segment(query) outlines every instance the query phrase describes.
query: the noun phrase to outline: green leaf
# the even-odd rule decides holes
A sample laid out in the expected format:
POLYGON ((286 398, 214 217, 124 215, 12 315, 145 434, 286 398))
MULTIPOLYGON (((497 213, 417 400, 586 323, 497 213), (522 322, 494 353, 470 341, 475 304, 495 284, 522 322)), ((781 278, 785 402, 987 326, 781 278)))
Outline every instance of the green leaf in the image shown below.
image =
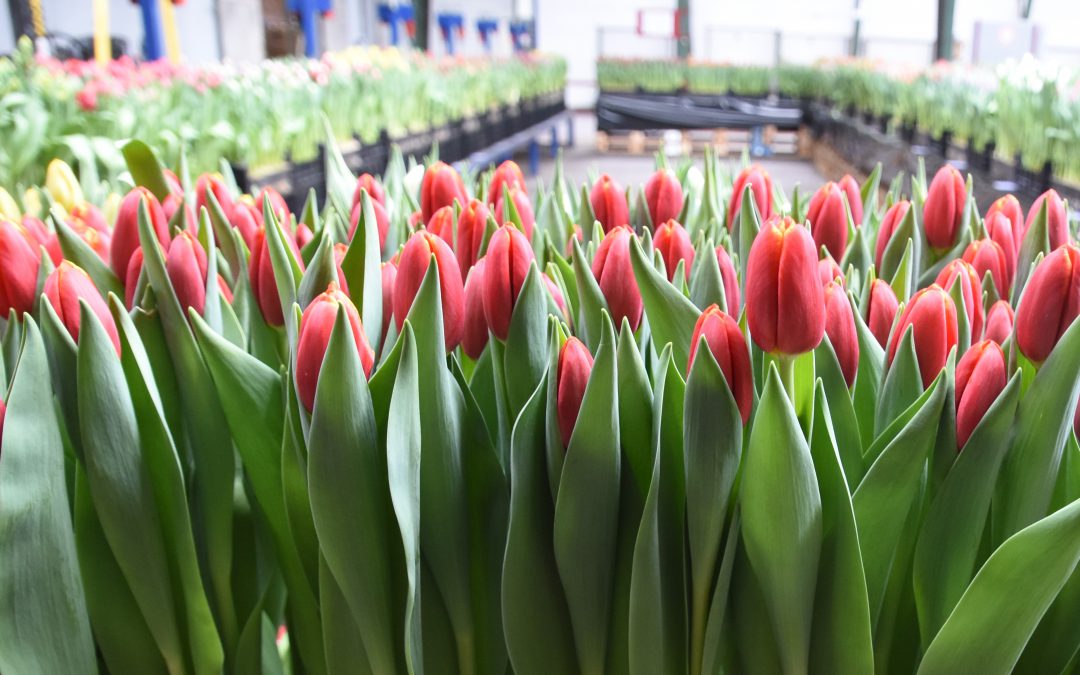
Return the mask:
POLYGON ((644 308, 655 345, 660 348, 669 343, 673 346, 673 360, 682 371, 688 361, 690 343, 700 311, 659 272, 650 265, 640 242, 635 237, 631 241, 631 260, 635 278, 641 293, 644 308))
POLYGON ((548 359, 548 338, 547 333, 548 295, 535 264, 531 264, 514 305, 505 348, 505 360, 502 364, 506 379, 506 388, 509 406, 509 419, 511 424, 535 390, 547 365, 548 359))
POLYGON ((724 375, 702 335, 687 381, 684 409, 684 440, 687 543, 690 556, 691 588, 691 649, 695 669, 699 667, 704 648, 705 630, 712 599, 712 587, 717 571, 723 534, 726 528, 729 505, 742 453, 743 425, 739 410, 724 375))
POLYGON ((863 183, 860 189, 860 194, 862 201, 864 218, 861 224, 865 226, 869 222, 870 216, 877 208, 877 201, 882 170, 882 163, 878 162, 871 173, 863 183))
POLYGON ((123 298, 124 294, 122 284, 117 278, 106 262, 62 219, 54 216, 53 221, 63 256, 67 259, 80 267, 87 272, 97 289, 105 296, 111 292, 123 298))
POLYGON ((608 310, 607 303, 589 266, 580 243, 574 238, 573 243, 573 266, 579 294, 579 314, 575 324, 577 336, 594 352, 598 347, 602 332, 602 324, 601 313, 608 310))
MULTIPOLYGON (((878 403, 874 426, 874 430, 884 430, 923 393, 922 379, 914 344, 913 329, 910 325, 902 336, 893 359, 887 370, 878 403)), ((873 461, 875 457, 870 455, 869 460, 873 461)))
POLYGON ((913 579, 923 644, 928 645, 954 608, 974 574, 994 487, 1008 444, 1009 433, 1020 396, 1020 375, 1016 374, 984 415, 953 465, 930 506, 922 526, 914 556, 913 579))
POLYGON ((47 361, 41 334, 32 319, 26 319, 24 345, 7 398, 0 466, 0 568, 0 659, 0 669, 7 673, 42 672, 62 674, 97 673, 97 667, 75 542, 64 477, 64 448, 58 421, 54 414, 47 361))
POLYGON ((1004 542, 984 564, 927 650, 918 671, 922 675, 963 672, 1010 673, 1028 640, 1047 609, 1080 561, 1080 499, 1064 508, 1028 526, 1004 542))
MULTIPOLYGON (((737 242, 738 260, 748 262, 750 249, 759 232, 762 225, 762 218, 758 211, 751 184, 747 183, 744 187, 743 194, 740 204, 740 212, 733 229, 733 240, 737 242)), ((746 298, 746 279, 744 274, 740 280, 742 297, 746 298)))
POLYGON ((810 448, 822 500, 822 550, 818 573, 811 652, 811 673, 874 673, 874 658, 870 614, 858 533, 848 485, 856 481, 846 477, 837 440, 833 433, 831 409, 825 387, 819 379, 816 386, 810 448))
POLYGON ((365 333, 372 345, 380 345, 383 310, 382 298, 381 255, 377 223, 371 197, 363 190, 361 196, 361 214, 357 227, 341 265, 351 295, 357 303, 365 333))
POLYGON ((342 155, 329 120, 325 113, 320 113, 324 133, 326 186, 328 195, 346 205, 350 203, 357 180, 348 167, 342 155))
POLYGON ((1048 221, 1048 202, 1044 200, 1038 212, 1025 232, 1017 255, 1016 276, 1012 287, 1011 298, 1011 304, 1018 306, 1025 286, 1037 259, 1050 253, 1048 221))
POLYGON ((743 468, 740 501, 742 509, 742 534, 750 564, 759 580, 778 643, 781 661, 786 672, 807 672, 815 589, 822 538, 822 505, 809 448, 775 366, 771 366, 755 417, 743 468))
POLYGON ((145 187, 157 197, 159 201, 164 201, 169 194, 169 190, 162 167, 152 149, 144 142, 137 140, 133 140, 126 143, 121 150, 129 171, 136 185, 145 187))
MULTIPOLYGON (((876 270, 880 279, 891 279, 895 277, 910 242, 912 247, 911 258, 911 273, 912 281, 916 280, 921 269, 924 235, 916 216, 916 209, 913 205, 907 211, 904 217, 896 227, 885 248, 882 255, 880 269, 876 270)), ((897 289, 898 299, 906 299, 909 288, 897 289), (905 293, 902 298, 901 292, 905 293)))
POLYGON ((624 317, 617 343, 617 364, 619 399, 619 418, 620 440, 625 458, 642 499, 648 493, 653 471, 653 460, 654 448, 651 440, 653 420, 653 393, 641 354, 634 340, 633 334, 628 325, 628 320, 624 317))
MULTIPOLYGON (((849 486, 855 486, 862 478, 864 470, 862 452, 862 444, 856 411, 839 363, 827 335, 815 350, 815 373, 824 388, 829 402, 828 409, 830 417, 830 424, 840 456, 844 474, 849 486)), ((817 418, 816 405, 813 417, 817 418)))
POLYGON ((608 629, 611 613, 614 576, 620 483, 620 461, 618 415, 618 396, 615 360, 616 343, 612 327, 605 314, 603 334, 579 413, 579 419, 588 422, 576 425, 567 450, 555 508, 554 531, 554 553, 560 577, 565 591, 577 649, 579 667, 583 673, 603 674, 607 657, 608 629))
POLYGON ((868 448, 873 441, 875 429, 874 424, 879 392, 885 367, 885 352, 871 332, 859 312, 853 312, 859 345, 859 361, 856 380, 852 395, 852 403, 858 423, 858 429, 861 439, 861 448, 868 448))

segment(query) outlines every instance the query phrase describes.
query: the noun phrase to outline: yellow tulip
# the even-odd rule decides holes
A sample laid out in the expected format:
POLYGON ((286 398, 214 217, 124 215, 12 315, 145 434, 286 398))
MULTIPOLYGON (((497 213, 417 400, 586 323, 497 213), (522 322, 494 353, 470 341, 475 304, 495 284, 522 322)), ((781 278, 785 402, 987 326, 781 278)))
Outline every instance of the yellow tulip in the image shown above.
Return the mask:
POLYGON ((107 197, 103 206, 102 210, 104 218, 110 227, 116 226, 115 225, 121 200, 121 195, 115 192, 111 192, 107 197))
POLYGON ((47 166, 45 185, 54 200, 62 206, 70 213, 76 206, 85 200, 79 183, 71 167, 65 162, 55 158, 47 166))
POLYGON ((21 211, 17 203, 14 199, 4 188, 0 187, 0 218, 18 222, 21 218, 21 211))
POLYGON ((41 194, 37 188, 27 188, 24 192, 22 201, 26 208, 26 213, 40 218, 42 214, 42 207, 41 194))

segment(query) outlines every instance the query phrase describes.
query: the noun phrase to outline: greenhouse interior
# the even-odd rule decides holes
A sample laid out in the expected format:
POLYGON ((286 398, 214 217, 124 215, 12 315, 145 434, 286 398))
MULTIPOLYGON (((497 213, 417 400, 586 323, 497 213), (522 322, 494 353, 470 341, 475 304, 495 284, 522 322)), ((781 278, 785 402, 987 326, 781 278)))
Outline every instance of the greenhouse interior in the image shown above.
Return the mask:
POLYGON ((0 5, 0 673, 7 675, 957 675, 1080 675, 1080 3, 1075 0, 759 0, 590 0, 4 0, 0 5))

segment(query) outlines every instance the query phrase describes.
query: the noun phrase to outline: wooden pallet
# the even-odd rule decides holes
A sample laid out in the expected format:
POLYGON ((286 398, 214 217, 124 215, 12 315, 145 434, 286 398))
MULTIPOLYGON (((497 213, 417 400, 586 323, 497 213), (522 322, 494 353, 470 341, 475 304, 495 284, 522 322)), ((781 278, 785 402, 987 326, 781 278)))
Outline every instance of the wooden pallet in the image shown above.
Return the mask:
MULTIPOLYGON (((715 129, 711 130, 689 130, 674 132, 654 132, 632 131, 624 133, 613 133, 598 131, 596 137, 596 149, 602 153, 622 153, 634 155, 647 155, 675 145, 676 154, 689 154, 702 153, 710 146, 719 156, 738 155, 751 147, 752 133, 749 129, 715 129)), ((792 130, 779 130, 772 126, 766 126, 763 133, 763 141, 776 155, 794 155, 799 153, 799 133, 792 130)))

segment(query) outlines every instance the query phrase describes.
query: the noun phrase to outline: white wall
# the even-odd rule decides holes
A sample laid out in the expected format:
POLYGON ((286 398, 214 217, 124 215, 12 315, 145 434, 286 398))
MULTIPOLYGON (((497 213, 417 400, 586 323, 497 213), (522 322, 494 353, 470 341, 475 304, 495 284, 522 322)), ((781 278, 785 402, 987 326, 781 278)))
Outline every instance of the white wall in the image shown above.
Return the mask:
POLYGON ((512 53, 512 42, 509 31, 509 22, 515 14, 514 0, 431 0, 431 18, 429 28, 429 47, 432 52, 438 54, 446 54, 445 45, 437 20, 438 14, 446 12, 463 14, 465 38, 456 40, 457 53, 463 55, 479 55, 485 52, 476 28, 476 21, 480 18, 493 18, 499 21, 498 31, 491 37, 494 55, 505 56, 512 53))

